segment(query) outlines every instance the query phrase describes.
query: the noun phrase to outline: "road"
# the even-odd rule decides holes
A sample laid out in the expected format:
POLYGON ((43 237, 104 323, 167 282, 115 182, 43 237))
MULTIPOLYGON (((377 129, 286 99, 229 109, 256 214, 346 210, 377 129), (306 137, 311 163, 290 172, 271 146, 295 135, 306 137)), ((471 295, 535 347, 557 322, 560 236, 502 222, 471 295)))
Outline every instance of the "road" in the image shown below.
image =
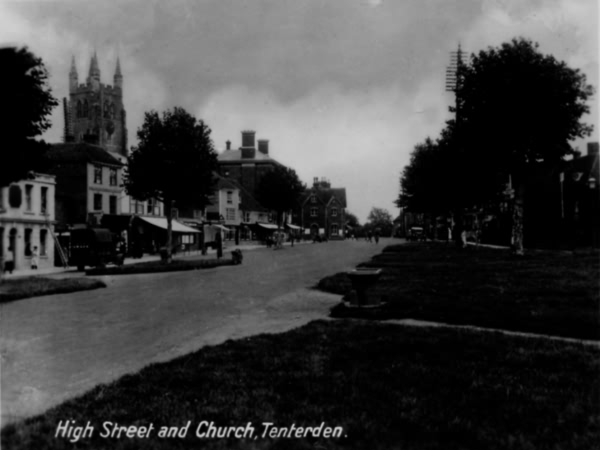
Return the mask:
POLYGON ((105 289, 33 298, 0 305, 1 405, 2 425, 40 413, 99 384, 112 381, 127 373, 134 373, 150 363, 166 361, 195 350, 205 345, 214 345, 228 340, 265 332, 281 332, 326 316, 329 308, 340 298, 309 289, 324 276, 349 269, 379 252, 389 241, 384 239, 377 245, 361 241, 333 241, 328 243, 299 245, 278 250, 262 249, 245 252, 243 265, 195 271, 137 275, 100 277, 109 286, 105 289))

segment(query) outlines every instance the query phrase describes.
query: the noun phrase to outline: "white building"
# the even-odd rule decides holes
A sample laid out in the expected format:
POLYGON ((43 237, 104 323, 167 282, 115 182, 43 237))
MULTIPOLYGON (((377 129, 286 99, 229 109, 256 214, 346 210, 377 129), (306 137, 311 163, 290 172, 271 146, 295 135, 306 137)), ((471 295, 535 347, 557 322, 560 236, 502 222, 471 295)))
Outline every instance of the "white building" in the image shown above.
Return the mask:
POLYGON ((54 267, 54 253, 55 249, 53 235, 55 216, 55 179, 54 175, 36 174, 35 178, 14 183, 7 187, 0 188, 0 256, 4 259, 10 258, 8 252, 12 252, 12 256, 16 270, 31 268, 31 260, 34 247, 37 247, 39 254, 39 269, 54 267))

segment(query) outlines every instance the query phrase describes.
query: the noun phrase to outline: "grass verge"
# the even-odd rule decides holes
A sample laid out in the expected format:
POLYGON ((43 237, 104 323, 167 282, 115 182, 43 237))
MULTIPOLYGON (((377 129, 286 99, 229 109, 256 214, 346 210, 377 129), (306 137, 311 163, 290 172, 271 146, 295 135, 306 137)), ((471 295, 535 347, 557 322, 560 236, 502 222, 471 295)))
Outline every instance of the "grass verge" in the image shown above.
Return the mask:
MULTIPOLYGON (((332 317, 355 317, 379 319, 408 318, 503 329, 586 339, 600 339, 600 260, 598 253, 575 255, 571 253, 534 251, 521 258, 512 257, 506 250, 471 247, 461 250, 451 245, 436 243, 418 243, 386 247, 383 252, 360 266, 383 268, 383 274, 375 287, 371 289, 370 295, 379 296, 388 303, 378 308, 367 310, 346 307, 343 303, 333 308, 332 317)), ((320 280, 318 287, 326 291, 344 295, 350 293, 351 285, 345 272, 320 280)))
POLYGON ((94 435, 78 440, 76 448, 145 449, 194 448, 224 449, 228 448, 283 448, 289 449, 338 448, 469 449, 594 448, 600 438, 600 350, 595 347, 452 329, 432 330, 378 323, 318 321, 280 335, 264 335, 206 348, 167 363, 151 365, 137 374, 124 377, 110 385, 99 386, 83 396, 63 404, 38 417, 2 429, 2 448, 53 449, 74 448, 67 438, 55 437, 58 422, 70 419, 80 425, 91 424, 94 435), (341 438, 276 438, 262 437, 265 421, 280 427, 325 425, 343 429, 341 438), (217 426, 245 426, 250 421, 257 439, 200 439, 195 434, 200 421, 214 422, 217 426), (105 420, 124 426, 154 426, 150 437, 101 438, 105 420), (191 423, 184 437, 158 438, 161 426, 181 426, 191 423))
POLYGON ((206 269, 230 265, 234 265, 232 259, 223 258, 221 259, 199 260, 178 260, 174 259, 169 264, 161 261, 153 261, 141 263, 118 266, 112 266, 101 268, 95 268, 86 270, 86 275, 122 275, 167 272, 191 270, 206 269))
POLYGON ((0 286, 0 303, 10 302, 15 300, 38 296, 67 293, 85 290, 89 290, 106 287, 105 283, 99 280, 82 278, 54 279, 36 276, 26 278, 3 280, 0 286))

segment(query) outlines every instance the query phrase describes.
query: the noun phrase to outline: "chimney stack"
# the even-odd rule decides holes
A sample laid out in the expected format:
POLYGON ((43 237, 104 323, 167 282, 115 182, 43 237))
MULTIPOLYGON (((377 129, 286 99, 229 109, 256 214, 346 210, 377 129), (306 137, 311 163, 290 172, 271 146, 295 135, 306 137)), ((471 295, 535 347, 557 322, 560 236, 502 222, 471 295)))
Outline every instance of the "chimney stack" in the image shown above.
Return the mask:
POLYGON ((261 139, 260 139, 256 142, 258 142, 258 151, 263 154, 266 155, 270 154, 269 153, 269 140, 261 139))
POLYGON ((226 150, 231 150, 231 141, 227 140, 226 143, 226 150))
POLYGON ((255 146, 255 131, 242 131, 242 144, 241 151, 243 159, 254 159, 256 151, 255 146))
POLYGON ((598 155, 599 153, 599 143, 597 142, 589 142, 587 145, 587 154, 590 155, 598 155))

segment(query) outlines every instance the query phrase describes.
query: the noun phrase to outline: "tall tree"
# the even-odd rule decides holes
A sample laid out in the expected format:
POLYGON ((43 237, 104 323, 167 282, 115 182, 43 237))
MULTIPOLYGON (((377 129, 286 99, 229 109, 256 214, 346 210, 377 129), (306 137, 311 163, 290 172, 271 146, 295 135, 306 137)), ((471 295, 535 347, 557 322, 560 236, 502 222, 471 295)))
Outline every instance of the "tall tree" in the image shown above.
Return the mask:
POLYGON ((184 207, 203 208, 207 203, 214 184, 213 173, 217 167, 217 155, 210 136, 211 130, 202 120, 198 120, 182 108, 177 107, 163 112, 162 117, 154 110, 146 113, 144 122, 137 132, 139 143, 137 147, 133 148, 126 167, 124 183, 128 194, 139 200, 156 199, 163 202, 168 223, 166 248, 167 252, 167 260, 171 261, 172 233, 172 211, 174 207, 184 207))
POLYGON ((457 94, 460 122, 461 145, 467 154, 463 161, 466 173, 471 174, 472 189, 494 190, 510 180, 514 191, 512 244, 515 254, 523 254, 523 210, 524 188, 528 170, 536 163, 555 163, 574 152, 569 141, 590 135, 592 126, 582 123, 582 117, 589 112, 588 102, 594 93, 593 87, 588 85, 584 74, 549 55, 540 53, 538 44, 523 38, 517 38, 496 48, 491 47, 472 56, 462 72, 457 94))
POLYGON ((360 226, 360 223, 358 217, 350 211, 346 211, 345 213, 346 223, 349 227, 355 228, 360 226))
POLYGON ((391 235, 392 230, 393 226, 393 219, 391 214, 387 210, 383 208, 373 207, 370 212, 367 219, 367 228, 374 229, 379 228, 381 234, 386 235, 391 235))
POLYGON ((293 169, 282 166, 278 166, 263 176, 258 186, 257 195, 259 201, 263 206, 276 212, 277 216, 277 224, 281 227, 281 220, 284 213, 294 209, 298 206, 299 199, 306 189, 306 185, 302 183, 293 169))
POLYGON ((8 185, 13 182, 29 177, 31 172, 43 170, 44 164, 43 156, 48 147, 44 141, 35 139, 51 126, 49 117, 53 108, 59 104, 52 95, 51 90, 47 83, 48 72, 41 59, 29 52, 27 48, 3 47, 0 51, 0 85, 4 87, 3 106, 0 110, 0 132, 3 142, 2 147, 7 154, 2 156, 3 162, 0 166, 0 187, 8 185))

